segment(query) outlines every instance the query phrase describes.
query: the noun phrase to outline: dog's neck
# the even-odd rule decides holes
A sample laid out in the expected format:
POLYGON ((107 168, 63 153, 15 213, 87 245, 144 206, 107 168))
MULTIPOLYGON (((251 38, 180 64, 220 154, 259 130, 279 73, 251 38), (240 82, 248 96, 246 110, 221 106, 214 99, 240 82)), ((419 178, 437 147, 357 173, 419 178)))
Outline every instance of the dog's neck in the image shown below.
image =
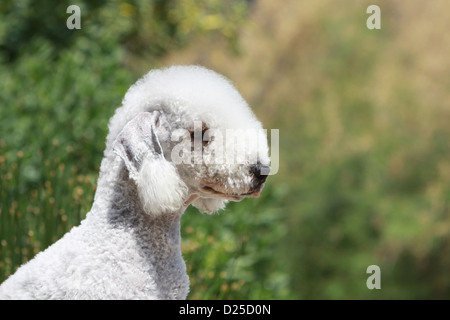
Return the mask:
MULTIPOLYGON (((187 199, 186 205, 175 212, 153 215, 144 212, 140 203, 136 185, 129 177, 128 172, 123 164, 113 159, 104 159, 101 168, 110 168, 106 172, 101 171, 93 207, 85 221, 107 231, 117 233, 118 237, 123 237, 124 232, 134 243, 136 255, 145 258, 146 267, 149 272, 149 279, 155 283, 160 293, 159 298, 168 299, 179 298, 184 299, 187 294, 189 285, 184 262, 181 253, 180 220, 191 198, 187 199)), ((115 242, 121 239, 110 239, 115 242)))
POLYGON ((144 217, 148 221, 159 220, 168 221, 172 221, 177 218, 179 219, 190 203, 195 200, 196 196, 187 195, 184 205, 174 212, 167 212, 163 214, 154 215, 144 212, 141 203, 139 199, 137 187, 134 181, 130 179, 129 174, 120 158, 110 152, 106 152, 100 168, 100 172, 96 190, 92 212, 95 212, 95 216, 100 216, 104 213, 120 215, 126 215, 127 212, 133 214, 144 217))

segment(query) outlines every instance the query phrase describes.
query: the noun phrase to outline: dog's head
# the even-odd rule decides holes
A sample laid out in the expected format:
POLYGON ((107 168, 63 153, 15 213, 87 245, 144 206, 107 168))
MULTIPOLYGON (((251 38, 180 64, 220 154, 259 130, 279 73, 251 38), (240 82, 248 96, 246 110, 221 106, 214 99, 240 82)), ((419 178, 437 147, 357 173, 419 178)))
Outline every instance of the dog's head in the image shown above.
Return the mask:
MULTIPOLYGON (((211 71, 196 67, 176 67, 149 74, 128 91, 121 111, 116 114, 117 118, 127 110, 134 110, 134 118, 128 119, 114 139, 113 150, 123 161, 130 176, 136 183, 144 210, 150 214, 179 211, 189 201, 203 212, 211 213, 224 207, 227 201, 239 201, 246 197, 258 197, 269 173, 269 164, 267 136, 260 123, 234 87, 223 77, 211 71), (148 94, 156 89, 150 85, 159 86, 158 93, 148 94)), ((110 126, 111 130, 115 130, 113 117, 110 126)))

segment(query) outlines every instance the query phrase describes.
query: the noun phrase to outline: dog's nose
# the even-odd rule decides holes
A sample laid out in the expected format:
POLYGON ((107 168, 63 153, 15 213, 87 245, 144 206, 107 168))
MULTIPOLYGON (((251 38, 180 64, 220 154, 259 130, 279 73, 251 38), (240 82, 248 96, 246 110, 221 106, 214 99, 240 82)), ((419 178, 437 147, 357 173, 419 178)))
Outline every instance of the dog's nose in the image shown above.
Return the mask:
POLYGON ((251 171, 255 177, 257 179, 262 182, 263 182, 267 179, 268 173, 269 175, 270 170, 269 166, 264 165, 260 164, 255 164, 257 165, 252 166, 250 170, 252 170, 251 171))

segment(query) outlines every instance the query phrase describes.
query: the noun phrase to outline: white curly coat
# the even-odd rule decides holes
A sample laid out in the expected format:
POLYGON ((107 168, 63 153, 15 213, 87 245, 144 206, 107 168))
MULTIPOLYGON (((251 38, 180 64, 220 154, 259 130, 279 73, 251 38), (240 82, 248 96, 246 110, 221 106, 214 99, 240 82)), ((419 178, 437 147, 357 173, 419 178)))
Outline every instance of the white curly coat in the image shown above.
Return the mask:
POLYGON ((180 247, 180 219, 187 206, 191 203, 202 211, 210 213, 223 208, 228 200, 238 201, 245 197, 257 197, 263 187, 269 163, 266 133, 242 97, 228 80, 214 72, 198 66, 175 66, 166 69, 152 70, 128 90, 121 106, 110 120, 106 148, 102 162, 93 207, 79 226, 74 228, 61 239, 21 267, 0 286, 0 299, 185 299, 189 291, 189 280, 180 247), (219 161, 219 144, 235 144, 231 139, 213 139, 202 136, 208 128, 224 135, 228 129, 246 129, 251 142, 244 147, 247 160, 239 163, 219 161), (174 162, 174 155, 193 156, 190 152, 173 153, 183 140, 188 145, 189 151, 199 147, 193 143, 200 136, 201 161, 174 162), (201 122, 203 127, 197 128, 194 121, 201 122))

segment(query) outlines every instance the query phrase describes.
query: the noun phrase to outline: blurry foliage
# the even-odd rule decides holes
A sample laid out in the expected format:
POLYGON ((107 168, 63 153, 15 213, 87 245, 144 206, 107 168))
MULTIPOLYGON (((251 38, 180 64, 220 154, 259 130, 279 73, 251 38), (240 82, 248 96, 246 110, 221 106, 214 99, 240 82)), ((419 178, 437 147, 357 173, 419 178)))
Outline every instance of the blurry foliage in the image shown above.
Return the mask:
POLYGON ((40 151, 34 162, 39 166, 40 180, 34 183, 29 181, 26 166, 29 159, 25 158, 23 151, 18 150, 15 161, 5 153, 5 142, 0 140, 0 277, 3 281, 5 277, 14 272, 16 268, 53 243, 74 226, 78 225, 90 209, 93 198, 97 173, 81 174, 75 162, 70 163, 64 162, 56 155, 61 154, 70 154, 75 151, 70 147, 61 146, 55 138, 49 146, 49 152, 55 156, 43 159, 40 151))
POLYGON ((348 1, 349 7, 330 1, 313 3, 305 1, 289 2, 284 8, 265 0, 253 17, 267 23, 252 34, 251 47, 243 46, 244 62, 265 54, 266 64, 245 64, 246 70, 230 75, 236 82, 246 84, 252 76, 262 88, 248 88, 247 96, 253 96, 266 127, 280 129, 280 172, 269 181, 277 186, 288 186, 288 193, 285 198, 289 229, 283 258, 290 263, 292 294, 303 299, 371 298, 450 298, 449 250, 450 236, 450 103, 450 82, 445 70, 449 69, 450 39, 439 31, 435 26, 450 27, 449 20, 442 13, 450 8, 446 1, 434 1, 435 6, 424 11, 413 5, 388 2, 381 3, 383 24, 380 32, 373 32, 365 28, 365 10, 370 2, 348 1), (381 267, 381 290, 368 290, 366 286, 366 268, 373 263, 381 267), (267 54, 267 45, 276 41, 277 45, 267 54))
POLYGON ((289 291, 289 282, 288 267, 284 261, 275 257, 283 245, 282 241, 287 233, 285 207, 279 205, 286 193, 284 189, 276 189, 269 185, 258 200, 248 198, 240 203, 230 203, 224 211, 210 216, 201 216, 196 209, 189 208, 182 219, 182 235, 183 241, 182 250, 191 283, 190 299, 286 299, 295 297, 289 291))

